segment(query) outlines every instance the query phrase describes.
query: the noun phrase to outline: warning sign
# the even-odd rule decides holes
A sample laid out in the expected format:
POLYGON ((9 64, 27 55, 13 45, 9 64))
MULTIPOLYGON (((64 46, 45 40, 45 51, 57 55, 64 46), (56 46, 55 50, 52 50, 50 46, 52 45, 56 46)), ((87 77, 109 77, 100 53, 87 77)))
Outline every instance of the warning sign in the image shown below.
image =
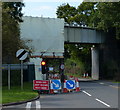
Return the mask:
POLYGON ((47 80, 33 80, 33 89, 36 90, 49 90, 49 81, 47 80))

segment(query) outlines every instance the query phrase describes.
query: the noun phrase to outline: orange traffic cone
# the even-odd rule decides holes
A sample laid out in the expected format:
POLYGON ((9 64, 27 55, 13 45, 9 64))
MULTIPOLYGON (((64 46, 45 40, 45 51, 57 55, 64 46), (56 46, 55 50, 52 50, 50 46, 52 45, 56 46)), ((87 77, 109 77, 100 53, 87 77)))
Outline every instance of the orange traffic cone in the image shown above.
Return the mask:
POLYGON ((79 82, 78 83, 78 78, 75 78, 76 82, 76 92, 80 91, 79 82))
POLYGON ((50 94, 54 94, 53 86, 52 85, 52 81, 50 79, 50 94))
POLYGON ((66 87, 66 80, 64 80, 63 92, 63 93, 67 93, 68 91, 66 87))

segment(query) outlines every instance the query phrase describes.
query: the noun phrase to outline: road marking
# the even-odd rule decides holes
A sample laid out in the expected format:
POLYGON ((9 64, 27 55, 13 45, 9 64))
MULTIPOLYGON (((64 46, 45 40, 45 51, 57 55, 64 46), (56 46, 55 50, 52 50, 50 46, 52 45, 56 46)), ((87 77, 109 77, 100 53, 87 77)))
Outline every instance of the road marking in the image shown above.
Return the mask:
POLYGON ((109 107, 111 106, 107 104, 99 99, 96 98, 95 100, 107 106, 108 107, 109 107))
POLYGON ((41 101, 36 101, 36 110, 40 110, 41 107, 40 102, 41 101))
POLYGON ((101 82, 101 83, 98 84, 105 84, 101 82))
POLYGON ((108 85, 113 88, 118 88, 116 89, 120 88, 120 87, 111 85, 108 85))
POLYGON ((84 93, 88 95, 88 96, 92 96, 92 95, 85 91, 81 91, 84 93))
POLYGON ((31 102, 27 102, 26 109, 26 110, 30 110, 31 106, 31 102))

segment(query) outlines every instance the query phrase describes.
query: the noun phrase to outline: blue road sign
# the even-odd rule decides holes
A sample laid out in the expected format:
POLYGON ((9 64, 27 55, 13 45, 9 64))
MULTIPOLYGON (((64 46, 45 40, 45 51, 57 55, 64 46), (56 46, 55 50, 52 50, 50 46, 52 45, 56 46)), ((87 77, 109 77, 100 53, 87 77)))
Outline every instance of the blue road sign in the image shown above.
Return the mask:
POLYGON ((61 81, 59 80, 52 80, 52 85, 54 90, 58 90, 61 89, 61 81))
POLYGON ((66 88, 69 89, 75 89, 75 80, 66 80, 66 88))

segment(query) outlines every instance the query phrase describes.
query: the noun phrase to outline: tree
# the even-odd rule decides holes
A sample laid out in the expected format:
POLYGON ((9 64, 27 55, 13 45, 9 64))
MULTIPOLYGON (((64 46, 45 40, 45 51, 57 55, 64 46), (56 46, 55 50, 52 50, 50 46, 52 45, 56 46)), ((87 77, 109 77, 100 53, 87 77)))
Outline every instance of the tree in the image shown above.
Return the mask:
POLYGON ((71 6, 67 3, 68 4, 63 4, 60 6, 58 6, 57 11, 56 13, 58 18, 64 18, 65 22, 69 23, 70 24, 72 22, 71 19, 73 17, 77 14, 77 11, 75 7, 71 6))
POLYGON ((3 35, 2 42, 2 53, 3 59, 2 57, 3 63, 16 63, 17 59, 16 60, 15 54, 18 49, 23 47, 25 46, 23 41, 20 39, 20 35, 19 22, 23 21, 22 20, 22 15, 21 11, 23 6, 24 6, 24 4, 20 2, 3 2, 2 5, 2 37, 3 35))
POLYGON ((22 19, 23 13, 21 12, 22 10, 23 5, 24 7, 24 3, 20 2, 3 2, 2 4, 3 12, 5 12, 11 16, 12 19, 13 17, 15 21, 18 22, 18 23, 24 21, 22 19))
POLYGON ((108 3, 100 3, 96 4, 96 10, 93 14, 92 12, 91 22, 96 22, 95 25, 97 28, 97 29, 101 29, 107 32, 113 31, 111 32, 115 34, 114 37, 116 37, 116 39, 120 39, 120 13, 119 15, 120 9, 119 10, 120 4, 120 2, 110 2, 108 3))

